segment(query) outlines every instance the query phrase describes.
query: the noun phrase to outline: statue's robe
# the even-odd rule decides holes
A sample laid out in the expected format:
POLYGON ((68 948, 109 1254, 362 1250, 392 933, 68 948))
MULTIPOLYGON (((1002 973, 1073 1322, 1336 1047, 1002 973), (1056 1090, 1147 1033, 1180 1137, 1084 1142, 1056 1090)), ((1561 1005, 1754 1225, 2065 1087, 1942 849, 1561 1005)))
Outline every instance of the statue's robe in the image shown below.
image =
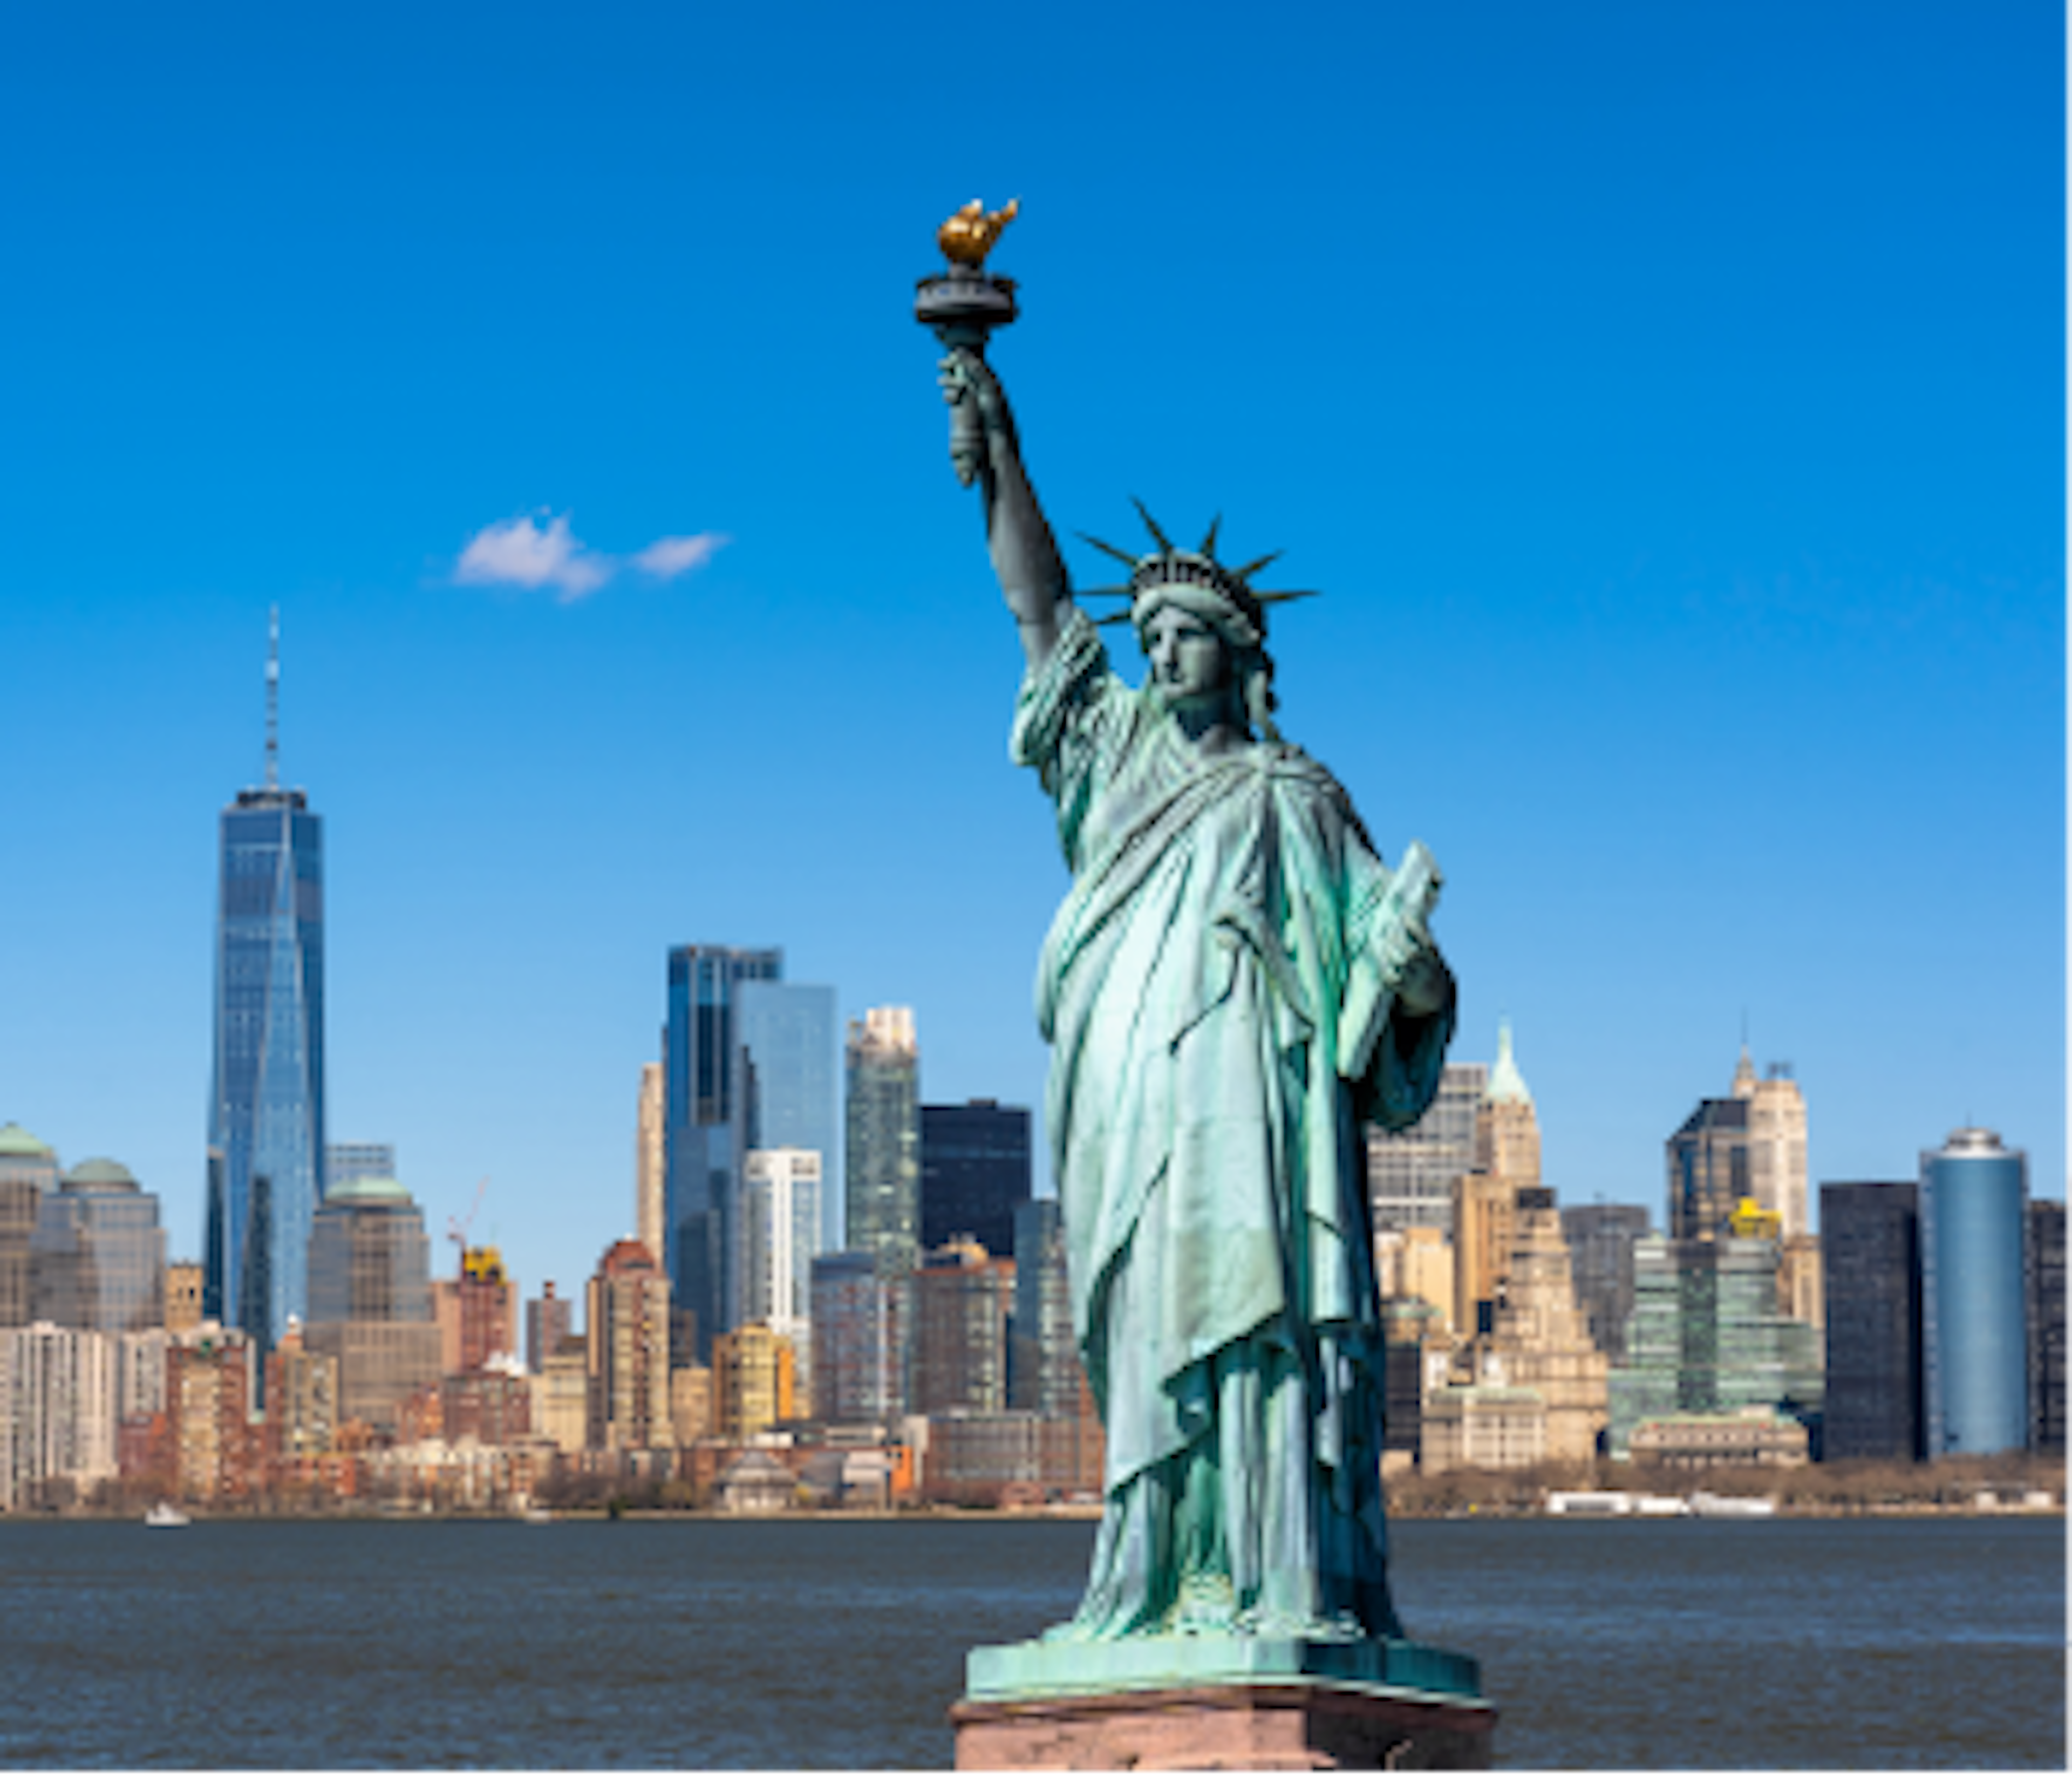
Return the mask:
POLYGON ((1106 1434, 1105 1512, 1085 1602, 1065 1635, 1100 1637, 1174 1631, 1331 1636, 1400 1634, 1388 1597, 1380 1482, 1383 1355, 1365 1187, 1363 1121, 1400 1129, 1416 1120, 1435 1092, 1453 1021, 1452 998, 1431 1016, 1408 1018, 1392 994, 1410 952, 1429 940, 1383 909, 1389 876, 1339 785, 1301 751, 1276 741, 1204 757, 1147 690, 1132 689, 1114 676, 1095 626, 1075 610, 1053 653, 1024 680, 1011 744, 1053 798, 1074 885, 1049 933, 1039 969, 1038 1015, 1054 1050, 1046 1112, 1065 1226, 1075 1328, 1106 1434))

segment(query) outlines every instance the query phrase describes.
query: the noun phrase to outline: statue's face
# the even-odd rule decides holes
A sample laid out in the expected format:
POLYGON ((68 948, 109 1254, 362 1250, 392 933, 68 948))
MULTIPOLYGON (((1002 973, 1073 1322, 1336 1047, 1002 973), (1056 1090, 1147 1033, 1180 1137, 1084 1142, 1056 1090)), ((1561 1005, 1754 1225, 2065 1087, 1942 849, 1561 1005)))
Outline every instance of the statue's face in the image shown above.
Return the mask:
POLYGON ((1142 639, 1149 664, 1151 678, 1168 705, 1177 709, 1213 707, 1227 700, 1232 681, 1231 657, 1223 638, 1211 625, 1175 604, 1165 604, 1155 611, 1143 628, 1142 639))

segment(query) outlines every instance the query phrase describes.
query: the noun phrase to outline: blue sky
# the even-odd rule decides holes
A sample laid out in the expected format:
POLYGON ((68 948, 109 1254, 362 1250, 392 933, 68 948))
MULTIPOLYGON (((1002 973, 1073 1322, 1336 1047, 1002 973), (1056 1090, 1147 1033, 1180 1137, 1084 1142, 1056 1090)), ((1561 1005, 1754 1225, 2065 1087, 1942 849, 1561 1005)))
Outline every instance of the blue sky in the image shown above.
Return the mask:
POLYGON ((2064 35, 2056 6, 1481 4, 1277 6, 42 8, 10 20, 0 76, 9 253, 0 286, 0 799, 11 838, 0 885, 0 1107, 77 1160, 112 1154, 162 1195, 176 1253, 199 1248, 216 810, 261 771, 265 609, 283 611, 283 767, 327 819, 331 1133, 391 1141, 436 1228, 474 1196, 525 1287, 577 1282, 630 1222, 635 1082, 655 1049, 671 943, 782 943, 793 978, 918 1009, 926 1096, 1039 1102, 1045 1056, 1029 1008, 1037 946, 1065 882, 1045 803, 1005 755, 1018 652, 989 578, 974 499, 952 479, 928 337, 910 315, 939 220, 971 195, 1024 204, 994 262, 1022 282, 1024 318, 993 350, 1058 528, 1127 540, 1137 494, 1178 534, 1223 512, 1227 550, 1285 549, 1285 582, 1327 589, 1276 623, 1284 727, 1347 784, 1387 854, 1421 836, 1449 875, 1437 929, 1463 982, 1462 1058, 1487 1058, 1508 1013, 1563 1197, 1661 1203, 1662 1141, 1699 1098, 1726 1089, 1745 1018, 1758 1061, 1790 1060, 1809 1100, 1815 1178, 1905 1177, 1955 1124, 1978 1119, 2029 1150, 2035 1189, 2064 1190, 2064 35), (582 594, 456 579, 471 538, 524 518, 620 566, 582 594), (665 538, 726 539, 666 579, 630 562, 665 538))

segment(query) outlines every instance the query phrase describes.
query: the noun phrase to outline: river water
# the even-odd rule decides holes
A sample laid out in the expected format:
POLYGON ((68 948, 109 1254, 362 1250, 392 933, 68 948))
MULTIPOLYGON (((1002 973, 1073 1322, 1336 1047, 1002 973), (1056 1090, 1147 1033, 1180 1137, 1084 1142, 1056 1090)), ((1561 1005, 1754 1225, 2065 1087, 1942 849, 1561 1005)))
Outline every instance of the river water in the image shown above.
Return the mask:
MULTIPOLYGON (((78 1767, 943 1767, 952 1756, 944 1711, 959 1693, 966 1647, 1026 1637, 1071 1611, 1086 1568, 1090 1524, 990 1518, 962 1520, 206 1523, 168 1532, 134 1524, 0 1520, 0 1763, 78 1767)), ((2062 1768, 2066 1751, 2066 1549, 2063 1520, 1403 1522, 1394 1527, 1398 1607, 1416 1638, 1476 1654, 1502 1716, 1496 1757, 1503 1767, 2062 1768)))

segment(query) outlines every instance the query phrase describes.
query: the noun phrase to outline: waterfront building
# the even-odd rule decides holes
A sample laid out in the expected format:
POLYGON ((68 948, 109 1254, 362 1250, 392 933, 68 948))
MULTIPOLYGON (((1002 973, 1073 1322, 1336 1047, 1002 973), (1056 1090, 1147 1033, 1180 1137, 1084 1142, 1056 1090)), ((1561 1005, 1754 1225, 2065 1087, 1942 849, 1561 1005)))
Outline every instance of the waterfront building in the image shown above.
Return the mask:
POLYGON ((2066 1453, 2066 1206, 2063 1199, 2037 1199, 2028 1204, 2026 1285, 2030 1396, 2030 1449, 2038 1454, 2063 1458, 2066 1453))
POLYGON ((531 1423, 535 1431, 563 1454, 573 1455, 585 1450, 589 1444, 588 1384, 589 1364, 587 1339, 565 1335, 558 1343, 544 1350, 533 1376, 531 1423))
POLYGON ((471 1438, 484 1446, 505 1446, 524 1441, 532 1433, 532 1384, 519 1359, 508 1352, 497 1352, 479 1369, 444 1376, 440 1384, 442 1434, 450 1444, 471 1438))
MULTIPOLYGON (((1642 1421, 1679 1413, 1730 1413, 1750 1407, 1774 1409, 1812 1426, 1817 1425, 1822 1397, 1820 1336, 1811 1328, 1776 1313, 1778 1240, 1774 1232, 1736 1235, 1732 1216, 1716 1238, 1682 1240, 1649 1236, 1635 1244, 1634 1307, 1626 1331, 1625 1361, 1610 1372, 1609 1442, 1615 1458, 1629 1455, 1632 1432, 1642 1421)), ((1754 1211, 1755 1223, 1775 1229, 1777 1221, 1754 1211)))
POLYGON ((812 1405, 815 1417, 826 1425, 886 1424, 903 1413, 906 1338, 910 1307, 910 1280, 882 1276, 874 1253, 844 1252, 818 1256, 810 1264, 812 1405))
POLYGON ((248 1498, 257 1483, 263 1451, 252 1410, 256 1392, 256 1342, 242 1330, 208 1321, 171 1346, 167 1352, 166 1409, 175 1490, 183 1500, 220 1503, 248 1498))
POLYGON ((1514 1240, 1517 1193, 1540 1187, 1540 1139, 1532 1097, 1516 1065, 1511 1028, 1507 1021, 1500 1025, 1498 1060, 1491 1069, 1475 1114, 1474 1168, 1455 1183, 1453 1228, 1456 1327, 1466 1337, 1488 1330, 1505 1283, 1514 1240))
POLYGON ((1424 1402, 1420 1465, 1424 1474, 1435 1475, 1462 1468, 1498 1471, 1533 1467, 1547 1459, 1545 1402, 1533 1388, 1489 1383, 1444 1385, 1431 1392, 1424 1402))
POLYGON ((1623 1359, 1625 1328, 1634 1304, 1634 1245, 1652 1232, 1648 1211, 1641 1205, 1601 1203, 1562 1208, 1560 1211, 1563 1233, 1568 1247, 1575 1297, 1585 1314, 1593 1342, 1614 1364, 1623 1359))
POLYGON ((670 1377, 670 1414, 673 1439, 679 1447, 687 1447, 715 1434, 713 1372, 708 1365, 691 1365, 672 1370, 670 1377))
POLYGON ((992 1505, 1020 1498, 1031 1503, 1054 1496, 1095 1494, 1101 1485, 1097 1458, 1079 1438, 1076 1421, 1019 1410, 980 1412, 962 1409, 928 1417, 919 1489, 924 1499, 952 1503, 992 1505))
POLYGON ((748 1096, 738 1018, 739 990, 745 983, 781 980, 782 951, 686 944, 668 952, 664 1041, 664 1271, 671 1285, 675 1322, 672 1338, 677 1362, 708 1355, 713 1335, 734 1324, 731 1220, 737 1211, 742 1159, 748 1148, 748 1096))
POLYGON ((846 1055, 846 1248, 872 1253, 882 1277, 896 1279, 912 1272, 919 1259, 919 1055, 914 1017, 910 1007, 871 1007, 863 1020, 849 1023, 846 1055))
POLYGON ((1808 1460, 1809 1442, 1807 1426, 1797 1417, 1760 1405, 1730 1412, 1675 1413, 1642 1420, 1629 1434, 1629 1453, 1634 1462, 1683 1470, 1803 1466, 1808 1460))
POLYGON ((44 1195, 58 1189, 59 1168, 56 1152, 18 1123, 0 1125, 0 1329, 28 1325, 32 1318, 31 1250, 44 1195))
POLYGON ((292 1322, 281 1340, 266 1355, 265 1452, 271 1461, 292 1462, 329 1453, 335 1446, 339 1423, 339 1365, 333 1356, 307 1349, 301 1326, 292 1322))
POLYGON ((1919 1196, 1926 1450, 1930 1458, 1952 1454, 1981 1455, 2026 1448, 2030 1438, 2024 1242, 2027 1190, 2025 1154, 2004 1148, 1996 1133, 1980 1128, 1955 1130, 1941 1150, 1922 1154, 1919 1196))
POLYGON ((1914 1182, 1823 1182, 1819 1196, 1825 1290, 1825 1385, 1822 1453, 1824 1460, 1916 1461, 1925 1455, 1918 1191, 1914 1182))
POLYGON ((1019 1206, 1030 1200, 1032 1178, 1030 1112, 1024 1107, 1002 1106, 993 1099, 978 1099, 960 1105, 926 1105, 920 1107, 919 1240, 923 1249, 933 1249, 960 1236, 972 1239, 994 1254, 1013 1251, 1015 1216, 1019 1206))
POLYGON ((588 1446, 594 1450, 619 1451, 660 1448, 672 1442, 669 1419, 670 1285, 667 1277, 642 1241, 627 1237, 607 1248, 587 1287, 588 1446))
POLYGON ((1435 1228, 1450 1240, 1453 1235, 1455 1181, 1475 1167, 1475 1120, 1488 1087, 1489 1067, 1478 1063, 1447 1063, 1433 1100, 1415 1125, 1394 1133, 1371 1125, 1367 1132, 1369 1190, 1374 1227, 1377 1232, 1421 1228, 1435 1228))
POLYGON ((1010 1332, 1009 1376, 1010 1406, 1054 1418, 1076 1417, 1086 1384, 1072 1324, 1066 1245, 1059 1206, 1054 1199, 1034 1199, 1017 1205, 1014 1217, 1014 1296, 1010 1332))
POLYGON ((790 1469, 768 1450, 757 1449, 743 1451, 718 1476, 714 1487, 721 1510, 736 1515, 767 1515, 791 1511, 798 1504, 799 1482, 790 1469))
POLYGON ((1668 1234, 1675 1239, 1712 1239, 1725 1235, 1727 1222, 1745 1199, 1779 1216, 1782 1239, 1807 1235, 1807 1109, 1788 1063, 1774 1063, 1759 1080, 1746 1047, 1743 1046, 1728 1098, 1704 1100, 1666 1144, 1668 1234))
POLYGON ((32 1244, 32 1318, 60 1326, 118 1334, 140 1331, 164 1324, 165 1241, 156 1195, 143 1191, 127 1169, 109 1159, 85 1161, 61 1178, 57 1190, 43 1195, 32 1244))
POLYGON ((483 1370, 494 1357, 514 1355, 520 1348, 519 1331, 520 1286, 506 1273, 499 1248, 462 1246, 459 1273, 455 1278, 438 1280, 433 1286, 434 1314, 440 1330, 442 1375, 473 1373, 483 1370))
POLYGON ((329 1142, 325 1150, 324 1191, 327 1195, 344 1185, 362 1179, 394 1179, 399 1176, 395 1144, 386 1142, 329 1142))
POLYGON ((166 1406, 166 1353, 171 1338, 163 1328, 114 1335, 115 1375, 115 1413, 117 1426, 126 1421, 162 1414, 166 1406))
POLYGON ((73 1503, 117 1473, 116 1446, 117 1403, 114 1339, 108 1334, 39 1322, 0 1331, 0 1512, 73 1503))
POLYGON ((796 1417, 795 1349, 790 1339, 762 1323, 750 1322, 714 1339, 711 1384, 718 1437, 735 1442, 758 1435, 796 1417))
POLYGON ((931 1252, 913 1277, 914 1330, 908 1410, 915 1414, 937 1415, 960 1409, 981 1413, 1003 1413, 1008 1407, 1008 1320, 1013 1298, 1015 1267, 1012 1258, 994 1259, 975 1240, 956 1240, 931 1252))
POLYGON ((1575 1303, 1568 1250, 1552 1191, 1534 1186, 1515 1193, 1513 1242, 1503 1296, 1495 1306, 1490 1329, 1470 1343, 1466 1365, 1474 1380, 1494 1387, 1531 1389, 1543 1404, 1541 1445, 1546 1460, 1574 1462, 1591 1460, 1597 1453, 1608 1417, 1607 1360, 1590 1338, 1585 1318, 1575 1303))
MULTIPOLYGON (((553 1280, 545 1281, 541 1297, 526 1303, 524 1356, 526 1368, 537 1374, 549 1355, 560 1350, 573 1331, 573 1300, 557 1296, 553 1280)), ((660 1252, 643 1238, 642 1242, 660 1261, 660 1252)))
POLYGON ((763 1323, 791 1343, 796 1354, 809 1351, 812 1261, 820 1251, 822 1155, 808 1150, 753 1148, 747 1155, 741 1225, 744 1273, 740 1297, 749 1322, 763 1323))
POLYGON ((200 1324, 204 1266, 197 1261, 175 1261, 166 1266, 165 1292, 166 1309, 165 1329, 175 1335, 191 1331, 200 1324))
POLYGON ((817 1153, 821 1158, 820 1222, 811 1244, 814 1253, 841 1247, 845 1237, 837 1181, 841 1122, 838 1066, 839 1026, 833 988, 768 980, 743 980, 738 989, 738 1037, 746 1070, 746 1146, 770 1150, 791 1148, 817 1153))
POLYGON ((277 617, 267 664, 268 719, 264 784, 240 792, 220 815, 219 899, 216 937, 214 1051, 208 1125, 204 1316, 247 1331, 263 1350, 282 1336, 290 1315, 307 1316, 306 1268, 312 1220, 322 1185, 325 1145, 323 914, 321 822, 302 791, 278 783, 276 715, 278 666, 277 617))
POLYGON ((337 1361, 339 1422, 357 1421, 390 1433, 398 1426, 405 1402, 435 1384, 443 1368, 441 1331, 434 1318, 429 1273, 430 1248, 421 1208, 393 1178, 363 1176, 335 1184, 313 1216, 308 1267, 310 1318, 302 1335, 306 1351, 337 1361))
POLYGON ((665 1063, 643 1063, 637 1104, 635 1145, 635 1235, 662 1263, 666 1261, 666 1118, 665 1063))

